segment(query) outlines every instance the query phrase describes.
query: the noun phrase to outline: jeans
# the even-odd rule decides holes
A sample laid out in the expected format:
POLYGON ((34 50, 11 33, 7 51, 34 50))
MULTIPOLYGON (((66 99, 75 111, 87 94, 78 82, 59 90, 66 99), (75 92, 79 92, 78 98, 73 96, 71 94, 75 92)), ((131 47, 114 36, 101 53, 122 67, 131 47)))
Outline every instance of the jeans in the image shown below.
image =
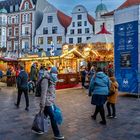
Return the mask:
POLYGON ((107 108, 109 117, 110 116, 113 115, 111 116, 116 116, 116 111, 115 104, 113 103, 107 102, 107 106, 106 104, 107 108), (110 105, 112 108, 112 113, 111 115, 111 110, 110 105))
POLYGON ((17 102, 17 106, 19 106, 21 98, 22 93, 24 92, 25 99, 26 101, 26 107, 29 107, 29 102, 28 93, 28 89, 18 89, 18 93, 17 102))
POLYGON ((100 113, 101 117, 103 122, 106 122, 105 118, 105 114, 104 107, 103 105, 99 106, 96 105, 95 111, 93 116, 96 118, 97 114, 100 113))
POLYGON ((46 117, 49 116, 51 121, 52 131, 53 129, 54 136, 59 136, 60 134, 59 129, 55 120, 54 117, 52 106, 45 106, 44 111, 44 113, 46 117))

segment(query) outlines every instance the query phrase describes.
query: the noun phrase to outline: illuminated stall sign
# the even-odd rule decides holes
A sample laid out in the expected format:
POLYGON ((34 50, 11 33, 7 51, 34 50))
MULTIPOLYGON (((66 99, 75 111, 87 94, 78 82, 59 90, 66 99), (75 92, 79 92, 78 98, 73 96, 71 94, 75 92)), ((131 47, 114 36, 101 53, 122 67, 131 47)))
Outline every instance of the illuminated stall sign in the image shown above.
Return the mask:
POLYGON ((121 24, 115 25, 115 62, 115 75, 117 80, 119 84, 119 90, 125 92, 134 93, 138 93, 138 81, 137 77, 138 67, 138 21, 132 21, 134 22, 129 22, 121 24))

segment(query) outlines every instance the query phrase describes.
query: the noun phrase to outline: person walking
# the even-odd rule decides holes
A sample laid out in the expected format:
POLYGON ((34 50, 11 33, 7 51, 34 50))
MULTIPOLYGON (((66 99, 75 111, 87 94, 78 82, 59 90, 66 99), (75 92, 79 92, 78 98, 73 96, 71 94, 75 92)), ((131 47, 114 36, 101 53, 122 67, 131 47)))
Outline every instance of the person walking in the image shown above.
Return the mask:
POLYGON ((24 93, 25 98, 26 102, 26 106, 25 110, 28 111, 29 111, 29 105, 28 90, 28 74, 25 72, 24 67, 25 66, 20 65, 20 72, 17 78, 17 86, 18 90, 17 103, 15 103, 15 105, 18 109, 19 107, 22 93, 24 93))
POLYGON ((115 104, 117 103, 118 91, 118 84, 115 78, 116 77, 110 77, 111 83, 110 92, 110 96, 108 97, 106 106, 107 106, 108 113, 107 117, 110 118, 117 118, 116 113, 116 109, 115 104), (112 109, 112 114, 111 111, 111 107, 112 109))
MULTIPOLYGON (((56 82, 58 81, 57 74, 58 72, 56 67, 52 67, 50 71, 50 74, 48 75, 49 72, 46 71, 44 74, 44 77, 41 83, 41 92, 40 107, 40 111, 43 111, 46 117, 48 116, 50 117, 52 129, 54 134, 54 138, 57 140, 63 140, 64 138, 65 137, 61 135, 57 124, 55 118, 54 120, 53 106, 55 103, 55 97, 56 99, 55 90, 56 82)), ((37 132, 40 133, 42 132, 37 132)))
POLYGON ((89 73, 88 74, 90 78, 90 82, 95 73, 95 67, 93 65, 90 69, 89 73))
POLYGON ((83 65, 81 72, 81 76, 82 88, 85 88, 86 77, 87 75, 86 67, 84 66, 83 65))
POLYGON ((104 109, 104 105, 107 99, 108 94, 110 85, 110 81, 108 76, 104 73, 100 67, 98 67, 95 76, 92 77, 89 88, 89 96, 91 96, 92 94, 91 104, 96 105, 95 111, 93 115, 91 116, 95 121, 96 119, 96 117, 98 113, 100 113, 102 120, 101 122, 100 120, 100 124, 105 125, 106 125, 105 113, 104 109))

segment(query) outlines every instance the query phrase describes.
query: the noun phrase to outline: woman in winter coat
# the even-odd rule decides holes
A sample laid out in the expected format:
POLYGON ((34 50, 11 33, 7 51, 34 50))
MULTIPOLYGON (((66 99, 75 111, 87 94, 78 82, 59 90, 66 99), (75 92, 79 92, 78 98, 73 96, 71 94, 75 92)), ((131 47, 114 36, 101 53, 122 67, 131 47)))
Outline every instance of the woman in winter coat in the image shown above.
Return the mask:
POLYGON ((106 121, 105 117, 104 106, 105 102, 106 102, 109 91, 110 83, 109 77, 104 73, 100 67, 97 68, 97 72, 93 78, 91 80, 89 90, 89 95, 92 95, 91 104, 96 105, 95 111, 93 115, 91 116, 95 121, 96 119, 96 117, 98 113, 99 111, 102 119, 102 121, 100 121, 101 124, 106 125, 106 121))
POLYGON ((64 136, 61 135, 58 127, 57 124, 56 120, 54 119, 53 106, 55 104, 56 92, 55 94, 56 87, 55 89, 56 85, 57 80, 58 82, 57 74, 58 72, 56 67, 52 67, 50 71, 50 72, 49 74, 46 70, 44 73, 44 77, 47 77, 43 79, 41 83, 41 93, 40 108, 42 112, 43 110, 46 117, 48 116, 50 117, 52 129, 54 134, 54 138, 58 140, 61 139, 61 140, 64 139, 64 136))
POLYGON ((116 115, 116 109, 115 104, 117 103, 118 91, 118 84, 115 78, 116 77, 110 77, 111 82, 110 93, 111 94, 108 98, 107 103, 107 107, 108 113, 107 117, 110 118, 117 118, 116 115), (111 112, 110 105, 112 109, 112 114, 111 112))

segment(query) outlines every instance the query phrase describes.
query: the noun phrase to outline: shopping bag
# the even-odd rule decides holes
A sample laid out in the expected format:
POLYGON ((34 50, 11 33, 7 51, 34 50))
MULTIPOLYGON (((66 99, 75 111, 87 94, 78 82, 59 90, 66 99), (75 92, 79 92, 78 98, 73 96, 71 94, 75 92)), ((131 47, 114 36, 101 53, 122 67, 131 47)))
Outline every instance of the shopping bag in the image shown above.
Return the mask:
POLYGON ((32 130, 46 132, 48 132, 49 123, 49 119, 47 116, 46 118, 43 112, 40 112, 37 114, 36 115, 33 122, 32 126, 32 130))
POLYGON ((61 109, 57 106, 55 105, 53 105, 52 108, 53 108, 54 118, 56 120, 57 124, 61 125, 63 122, 63 117, 61 109))

